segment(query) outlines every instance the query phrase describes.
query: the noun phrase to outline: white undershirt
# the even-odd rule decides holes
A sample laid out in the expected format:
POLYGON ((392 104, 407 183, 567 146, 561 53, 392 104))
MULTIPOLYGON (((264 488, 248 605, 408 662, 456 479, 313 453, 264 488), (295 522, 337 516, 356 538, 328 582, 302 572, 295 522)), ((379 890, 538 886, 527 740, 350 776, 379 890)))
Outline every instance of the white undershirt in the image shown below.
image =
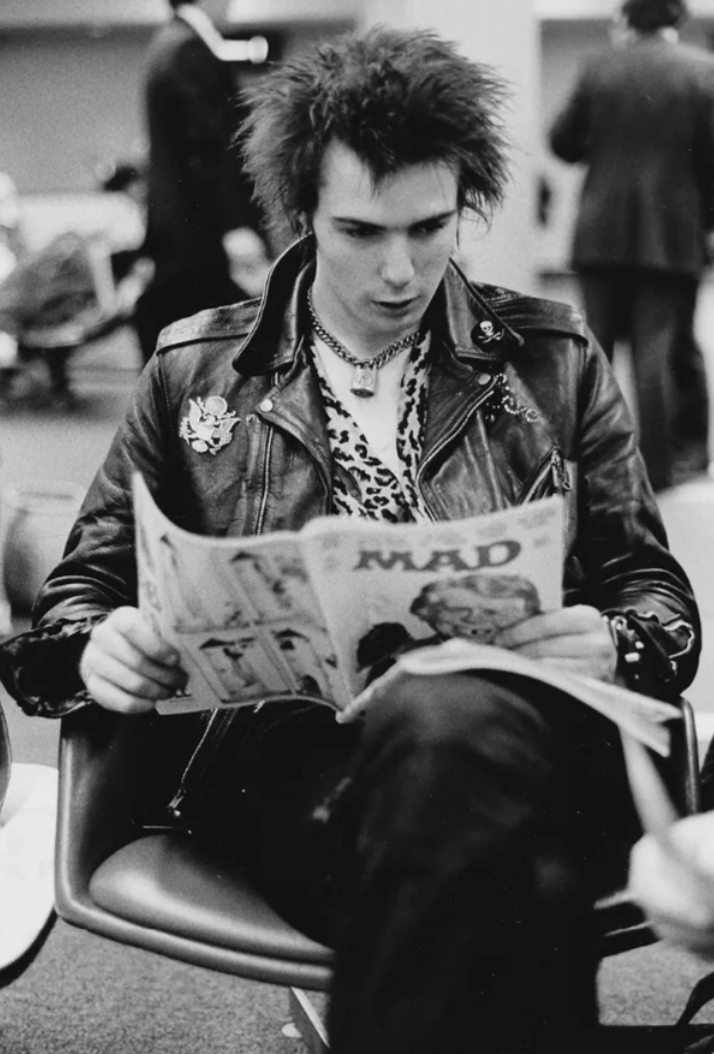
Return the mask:
POLYGON ((401 383, 411 347, 405 348, 376 372, 376 391, 372 397, 356 397, 350 390, 355 368, 336 355, 320 337, 313 333, 313 345, 335 394, 345 408, 352 416, 378 458, 400 478, 401 473, 396 444, 401 383))

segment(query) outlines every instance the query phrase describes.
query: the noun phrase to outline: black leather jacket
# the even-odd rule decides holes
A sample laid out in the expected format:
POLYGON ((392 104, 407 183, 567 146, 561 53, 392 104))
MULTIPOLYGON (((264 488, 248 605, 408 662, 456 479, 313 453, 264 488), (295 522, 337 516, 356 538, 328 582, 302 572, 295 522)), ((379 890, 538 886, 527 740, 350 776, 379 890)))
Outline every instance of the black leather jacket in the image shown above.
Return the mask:
MULTIPOLYGON (((91 625, 119 605, 137 603, 130 478, 137 468, 167 514, 186 529, 204 534, 237 535, 296 528, 331 509, 333 466, 317 380, 304 352, 305 292, 313 267, 300 244, 289 249, 273 268, 263 299, 200 313, 165 329, 156 353, 139 380, 129 413, 88 493, 62 560, 44 586, 37 601, 34 628, 0 648, 0 677, 27 712, 58 716, 87 699, 76 670, 91 625), (239 417, 229 442, 215 452, 195 450, 183 435, 192 399, 220 396, 239 417)), ((698 661, 700 629, 697 610, 687 578, 667 548, 665 533, 635 443, 630 416, 608 364, 579 315, 572 307, 469 282, 451 264, 430 308, 432 362, 425 441, 417 481, 426 505, 436 520, 476 515, 561 491, 566 499, 565 603, 589 603, 604 612, 626 612, 642 650, 640 689, 665 697, 676 696, 692 681, 698 661)))

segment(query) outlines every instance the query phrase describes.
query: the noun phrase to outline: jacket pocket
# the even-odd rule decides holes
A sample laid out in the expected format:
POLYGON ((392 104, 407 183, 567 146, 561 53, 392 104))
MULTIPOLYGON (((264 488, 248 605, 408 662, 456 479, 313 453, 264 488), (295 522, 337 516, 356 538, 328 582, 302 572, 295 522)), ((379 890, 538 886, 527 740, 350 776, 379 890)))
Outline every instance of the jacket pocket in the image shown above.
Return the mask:
POLYGON ((539 463, 531 478, 524 487, 518 500, 518 504, 522 504, 558 494, 565 496, 573 490, 573 477, 575 473, 575 463, 566 461, 557 445, 553 447, 549 452, 539 463))
POLYGON ((560 448, 554 445, 545 457, 541 459, 531 478, 522 490, 517 503, 522 504, 560 494, 564 498, 563 521, 564 554, 568 554, 573 550, 577 532, 577 463, 564 457, 560 448))

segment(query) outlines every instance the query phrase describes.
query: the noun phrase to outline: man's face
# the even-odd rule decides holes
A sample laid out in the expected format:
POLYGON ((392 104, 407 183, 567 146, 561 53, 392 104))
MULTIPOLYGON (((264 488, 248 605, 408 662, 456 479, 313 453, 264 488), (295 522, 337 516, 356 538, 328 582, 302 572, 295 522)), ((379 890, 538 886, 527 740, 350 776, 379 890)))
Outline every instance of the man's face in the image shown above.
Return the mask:
POLYGON ((349 334, 367 344, 383 346, 417 327, 442 278, 449 258, 455 246, 458 221, 456 176, 443 162, 409 166, 374 186, 369 171, 356 154, 339 142, 333 143, 325 155, 318 205, 312 218, 317 248, 317 267, 314 290, 315 309, 325 325, 347 342, 349 334))

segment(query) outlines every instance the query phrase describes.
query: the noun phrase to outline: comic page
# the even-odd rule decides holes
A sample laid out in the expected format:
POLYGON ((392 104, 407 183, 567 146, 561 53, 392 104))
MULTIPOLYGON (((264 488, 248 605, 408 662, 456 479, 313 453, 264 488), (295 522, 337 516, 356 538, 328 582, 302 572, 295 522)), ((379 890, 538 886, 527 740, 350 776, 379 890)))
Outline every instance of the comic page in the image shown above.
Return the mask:
POLYGON ((393 525, 360 520, 351 529, 336 519, 310 524, 304 529, 307 563, 335 641, 339 662, 345 670, 352 696, 359 694, 386 656, 397 648, 455 637, 488 644, 500 629, 536 613, 557 609, 562 605, 563 527, 563 502, 559 496, 494 513, 452 522, 393 525))
POLYGON ((403 645, 457 637, 488 644, 500 627, 561 606, 563 511, 560 496, 495 513, 452 522, 396 525, 332 517, 313 519, 300 533, 280 532, 258 537, 218 539, 192 534, 176 526, 158 509, 140 476, 134 481, 140 606, 158 632, 181 650, 191 680, 184 695, 160 706, 163 712, 246 704, 300 695, 342 710, 366 685, 382 660, 403 645))
POLYGON ((160 712, 178 712, 215 707, 251 704, 270 698, 303 696, 340 708, 350 701, 345 682, 339 671, 329 632, 302 557, 299 535, 282 532, 261 538, 214 539, 190 533, 174 525, 157 507, 140 476, 135 478, 135 508, 140 607, 156 631, 180 650, 189 675, 189 686, 183 695, 159 705, 160 712))

